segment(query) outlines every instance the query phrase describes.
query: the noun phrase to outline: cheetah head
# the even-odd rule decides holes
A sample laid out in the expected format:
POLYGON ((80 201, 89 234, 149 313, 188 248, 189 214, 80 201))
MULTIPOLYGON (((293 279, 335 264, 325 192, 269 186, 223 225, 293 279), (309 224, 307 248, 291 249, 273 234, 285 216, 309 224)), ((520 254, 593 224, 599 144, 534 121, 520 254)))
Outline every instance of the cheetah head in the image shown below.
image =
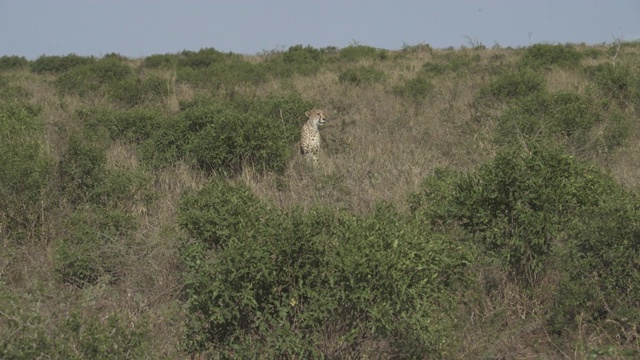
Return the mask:
POLYGON ((314 124, 318 125, 322 125, 326 122, 326 118, 322 110, 315 109, 305 113, 305 115, 310 119, 308 120, 312 120, 314 124))

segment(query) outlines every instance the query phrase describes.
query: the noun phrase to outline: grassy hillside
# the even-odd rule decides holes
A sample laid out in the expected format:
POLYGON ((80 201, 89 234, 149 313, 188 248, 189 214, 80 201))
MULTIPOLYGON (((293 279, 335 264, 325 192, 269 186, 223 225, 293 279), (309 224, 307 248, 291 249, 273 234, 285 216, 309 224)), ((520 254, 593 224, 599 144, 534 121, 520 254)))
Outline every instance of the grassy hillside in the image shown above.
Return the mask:
POLYGON ((0 359, 54 358, 249 358, 583 358, 587 357, 630 358, 640 357, 640 121, 640 42, 595 45, 537 45, 515 49, 477 47, 437 50, 422 44, 392 51, 354 44, 344 49, 296 46, 249 57, 210 49, 129 59, 113 53, 103 57, 43 56, 32 62, 17 56, 0 57, 0 359), (300 129, 310 108, 323 108, 329 120, 321 129, 323 152, 318 165, 308 164, 296 149, 300 129))

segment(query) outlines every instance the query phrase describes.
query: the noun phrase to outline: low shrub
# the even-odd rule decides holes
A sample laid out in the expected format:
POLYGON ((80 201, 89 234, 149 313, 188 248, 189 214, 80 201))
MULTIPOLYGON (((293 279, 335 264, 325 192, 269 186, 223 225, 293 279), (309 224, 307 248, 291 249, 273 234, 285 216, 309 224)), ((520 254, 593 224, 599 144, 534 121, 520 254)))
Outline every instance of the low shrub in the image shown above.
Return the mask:
POLYGON ((188 319, 185 346, 190 353, 206 351, 217 356, 320 357, 353 357, 372 356, 376 345, 384 346, 390 356, 419 357, 442 353, 455 322, 452 293, 469 256, 459 246, 445 238, 430 234, 390 206, 380 205, 373 215, 360 217, 318 209, 305 214, 296 209, 285 212, 267 208, 246 187, 215 182, 185 197, 179 211, 181 226, 188 234, 182 249, 186 286, 188 319))
POLYGON ((106 173, 106 147, 99 143, 94 142, 86 138, 80 133, 73 133, 70 138, 68 147, 63 154, 58 167, 58 172, 61 189, 69 201, 73 204, 77 205, 92 201, 95 195, 95 190, 102 182, 106 173))
POLYGON ((50 299, 50 293, 22 295, 17 294, 0 282, 0 308, 2 308, 2 325, 0 329, 0 359, 34 359, 38 358, 71 359, 130 359, 144 357, 148 352, 149 327, 142 321, 136 321, 136 327, 129 325, 136 320, 123 314, 111 314, 106 318, 84 314, 81 309, 72 308, 64 313, 49 317, 42 313, 42 299, 50 299))
POLYGON ((523 69, 515 71, 504 73, 493 80, 485 87, 481 89, 481 97, 485 97, 489 95, 498 100, 503 101, 517 99, 521 99, 531 95, 545 90, 545 80, 542 74, 536 72, 528 69, 523 69))
POLYGON ((547 268, 556 246, 567 239, 567 228, 574 219, 572 213, 599 204, 598 195, 607 192, 611 184, 609 179, 595 168, 580 162, 556 149, 551 144, 543 143, 529 143, 529 150, 506 148, 498 153, 496 158, 462 181, 456 201, 459 213, 458 218, 462 227, 487 247, 488 253, 500 260, 519 281, 532 286, 547 268))
POLYGON ((65 56, 41 56, 31 63, 31 71, 37 73, 61 73, 80 66, 91 64, 97 61, 95 57, 82 57, 74 54, 70 54, 65 56))
POLYGON ((21 70, 29 68, 29 62, 26 58, 19 56, 9 56, 5 55, 5 56, 0 57, 0 71, 13 70, 21 70))
POLYGON ((40 228, 42 224, 42 212, 46 210, 49 199, 47 195, 53 169, 53 161, 47 153, 44 140, 44 125, 39 117, 40 109, 29 105, 5 104, 0 104, 0 160, 0 216, 0 236, 6 239, 22 241, 40 234, 40 228))
POLYGON ((117 281, 120 276, 117 271, 122 270, 125 247, 119 243, 130 234, 136 227, 136 223, 132 217, 120 211, 110 210, 100 207, 83 207, 75 211, 66 221, 65 228, 67 232, 55 241, 55 270, 61 282, 79 287, 83 287, 95 284, 100 281, 111 283, 117 281))
POLYGON ((434 86, 429 75, 424 72, 418 72, 414 77, 407 79, 401 84, 397 85, 392 91, 398 96, 409 99, 415 101, 421 101, 427 97, 433 90, 434 86))
POLYGON ((570 92, 560 92, 555 93, 539 92, 523 98, 515 102, 499 116, 494 140, 499 144, 513 144, 530 139, 555 139, 560 143, 580 148, 585 144, 588 131, 602 119, 593 105, 585 96, 570 92))
POLYGON ((340 49, 339 54, 339 58, 345 61, 354 62, 366 59, 377 60, 382 60, 386 59, 388 54, 385 50, 380 50, 370 46, 360 45, 351 45, 344 48, 340 49))
POLYGON ((583 55, 574 46, 570 45, 536 44, 527 48, 526 48, 521 58, 518 63, 518 67, 525 67, 535 69, 548 69, 554 66, 557 66, 563 68, 575 68, 579 66, 583 55))
POLYGON ((640 75, 636 70, 635 72, 628 66, 623 65, 615 66, 610 63, 605 63, 585 68, 585 72, 596 84, 602 93, 612 97, 621 102, 635 101, 640 95, 640 75))
POLYGON ((361 67, 349 68, 340 74, 338 78, 339 82, 358 86, 361 85, 366 85, 383 82, 386 77, 385 73, 373 67, 367 66, 359 66, 361 67))

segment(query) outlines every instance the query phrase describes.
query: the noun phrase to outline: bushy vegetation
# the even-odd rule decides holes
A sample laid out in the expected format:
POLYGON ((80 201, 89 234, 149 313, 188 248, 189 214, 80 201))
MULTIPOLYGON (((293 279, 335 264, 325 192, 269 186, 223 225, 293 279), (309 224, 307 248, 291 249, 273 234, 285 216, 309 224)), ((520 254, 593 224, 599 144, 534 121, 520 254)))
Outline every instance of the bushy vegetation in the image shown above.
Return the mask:
POLYGON ((390 206, 381 205, 369 216, 360 217, 318 209, 303 215, 300 211, 283 212, 269 208, 245 187, 218 181, 207 185, 199 192, 185 196, 179 210, 180 223, 189 235, 183 249, 186 272, 188 315, 187 347, 193 351, 215 350, 226 356, 252 357, 258 355, 300 357, 357 357, 376 354, 372 350, 382 345, 390 356, 414 357, 443 353, 456 319, 451 315, 453 295, 461 270, 470 259, 460 245, 446 238, 428 233, 390 206))
POLYGON ((342 49, 296 45, 251 56, 222 52, 212 48, 131 59, 112 53, 102 57, 44 56, 32 61, 12 55, 0 59, 0 358, 303 358, 549 358, 636 357, 640 356, 640 202, 637 160, 640 75, 638 43, 593 46, 540 44, 518 49, 474 47, 441 50, 422 44, 395 51, 354 44, 342 49), (329 119, 321 129, 323 153, 317 165, 308 164, 298 153, 299 130, 309 109, 323 108, 329 119))

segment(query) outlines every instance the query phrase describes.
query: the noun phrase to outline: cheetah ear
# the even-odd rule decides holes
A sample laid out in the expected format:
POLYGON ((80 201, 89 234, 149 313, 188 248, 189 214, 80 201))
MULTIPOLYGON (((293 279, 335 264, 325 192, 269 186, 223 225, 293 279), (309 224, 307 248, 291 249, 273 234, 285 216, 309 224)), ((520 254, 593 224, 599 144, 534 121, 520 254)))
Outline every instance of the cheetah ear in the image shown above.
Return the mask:
POLYGON ((304 113, 306 114, 305 115, 308 117, 310 117, 310 112, 308 111, 304 113))

